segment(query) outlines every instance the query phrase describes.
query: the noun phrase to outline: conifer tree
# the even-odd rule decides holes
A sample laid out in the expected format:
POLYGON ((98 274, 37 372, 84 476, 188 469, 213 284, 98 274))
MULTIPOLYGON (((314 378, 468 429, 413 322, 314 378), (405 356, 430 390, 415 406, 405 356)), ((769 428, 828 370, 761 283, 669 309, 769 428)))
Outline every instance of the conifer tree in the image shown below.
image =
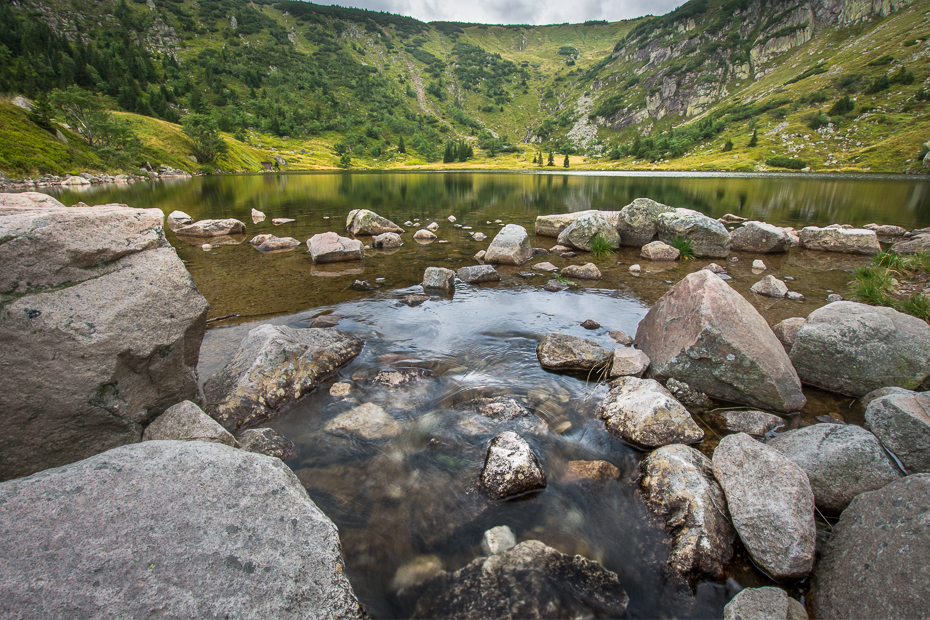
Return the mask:
POLYGON ((399 140, 398 147, 398 152, 404 154, 406 153, 406 149, 404 139, 401 135, 399 140))
POLYGON ((550 166, 554 166, 554 155, 553 151, 550 151, 548 156, 547 165, 550 166))
POLYGON ((750 148, 755 147, 756 147, 758 143, 757 134, 757 130, 754 129, 753 132, 752 136, 747 146, 750 148))
POLYGON ((565 168, 569 168, 570 163, 568 154, 566 154, 564 160, 563 165, 565 168))

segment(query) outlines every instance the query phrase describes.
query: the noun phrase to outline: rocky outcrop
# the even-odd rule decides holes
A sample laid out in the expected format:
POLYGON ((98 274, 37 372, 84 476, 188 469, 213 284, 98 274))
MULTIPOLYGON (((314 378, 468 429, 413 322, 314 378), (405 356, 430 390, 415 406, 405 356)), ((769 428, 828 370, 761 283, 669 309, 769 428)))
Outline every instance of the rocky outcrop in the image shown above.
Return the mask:
POLYGON ((195 441, 151 441, 117 448, 76 463, 0 484, 0 609, 0 615, 12 617, 252 617, 256 618, 365 617, 346 576, 336 527, 312 502, 296 477, 281 461, 221 445, 195 441))
POLYGON ((597 214, 579 216, 558 235, 558 243, 567 246, 588 252, 592 250, 595 237, 599 235, 604 242, 612 248, 617 248, 620 244, 620 236, 617 232, 615 225, 603 219, 597 214))
POLYGON ((930 393, 926 392, 920 393, 901 390, 896 391, 872 399, 865 408, 865 421, 869 428, 882 442, 886 448, 896 456, 908 473, 930 473, 930 393))
POLYGON ((789 597, 783 589, 774 587, 763 587, 759 588, 747 588, 739 592, 725 607, 723 613, 723 620, 748 620, 752 619, 779 620, 808 620, 808 616, 804 607, 801 603, 789 597))
POLYGON ((799 380, 781 344, 774 335, 765 320, 753 306, 716 275, 707 270, 701 270, 687 276, 671 288, 649 311, 638 327, 635 344, 652 360, 648 376, 664 381, 669 378, 675 378, 712 397, 781 412, 799 411, 806 402, 799 380))
POLYGON ((872 255, 878 253, 881 248, 876 233, 869 230, 861 229, 821 228, 809 226, 802 229, 799 234, 801 247, 812 250, 843 253, 872 255))
POLYGON ((641 247, 654 240, 657 233, 660 214, 675 212, 674 208, 657 202, 648 198, 637 198, 619 212, 617 227, 621 237, 621 242, 624 246, 641 247))
POLYGON ((605 421, 605 426, 610 433, 633 445, 650 448, 679 443, 683 444, 700 442, 705 434, 684 407, 658 382, 630 377, 623 377, 611 383, 611 388, 605 400, 597 409, 597 416, 605 421))
POLYGON ((678 208, 673 211, 658 214, 657 231, 659 240, 670 244, 675 238, 682 238, 691 242, 695 257, 726 257, 730 250, 731 241, 730 234, 721 223, 696 211, 678 208))
POLYGON ((862 493, 882 488, 900 477, 900 473, 888 458, 876 437, 866 430, 855 425, 817 424, 812 426, 788 431, 768 441, 768 445, 781 453, 802 468, 807 475, 814 495, 816 505, 824 514, 837 515, 847 507, 854 497, 862 493))
POLYGON ((346 223, 346 227, 349 233, 355 236, 374 236, 386 233, 404 233, 404 229, 391 221, 367 209, 356 209, 349 212, 346 223))
POLYGON ((495 236, 482 259, 487 263, 496 264, 521 265, 533 256, 533 250, 525 228, 515 224, 507 224, 495 236))
POLYGON ((360 260, 364 258, 363 246, 360 241, 339 236, 334 231, 313 235, 306 243, 313 262, 319 264, 360 260))
POLYGON ((161 440, 202 441, 219 443, 234 447, 239 447, 235 438, 224 428, 200 409, 197 405, 189 401, 184 401, 171 407, 151 423, 143 433, 142 441, 161 440))
POLYGON ((445 572, 417 586, 401 591, 399 597, 408 609, 406 616, 414 618, 458 618, 465 620, 540 618, 552 617, 557 618, 624 617, 629 599, 615 573, 584 557, 564 555, 538 541, 530 539, 502 553, 476 559, 463 568, 451 574, 445 572))
POLYGON ((0 194, 0 359, 0 445, 0 479, 7 479, 75 461, 142 438, 143 427, 170 406, 185 399, 200 401, 196 367, 206 322, 207 304, 164 235, 161 210, 111 205, 73 209, 44 194, 0 194))
POLYGON ((274 430, 266 427, 262 428, 247 429, 239 434, 237 439, 242 449, 252 452, 286 461, 291 456, 295 449, 294 443, 274 430))
POLYGON ((266 420, 310 391, 338 368, 355 357, 362 349, 362 341, 332 328, 316 328, 294 329, 289 327, 266 324, 251 330, 240 345, 233 358, 221 371, 207 379, 203 386, 208 404, 207 412, 231 432, 266 420))
POLYGON ((646 506, 663 521, 666 529, 672 534, 673 542, 667 565, 683 576, 696 576, 709 575, 715 577, 723 576, 723 568, 732 557, 735 535, 723 492, 713 475, 713 463, 701 453, 687 446, 675 444, 662 447, 652 452, 641 463, 642 475, 640 485, 646 506))
POLYGON ((915 390, 930 374, 930 326, 924 321, 886 307, 878 307, 854 302, 841 301, 831 303, 812 312, 798 332, 790 352, 790 358, 803 382, 823 389, 853 396, 862 396, 878 388, 894 386, 915 390))
POLYGON ((546 334, 536 348, 537 357, 542 367, 547 370, 595 372, 605 368, 611 359, 611 352, 591 340, 563 334, 546 334))
POLYGON ((723 437, 713 455, 714 472, 724 491, 735 528, 751 557, 758 566, 775 579, 794 579, 804 577, 813 567, 816 536, 814 517, 814 497, 806 474, 800 467, 777 451, 753 439, 748 435, 740 433, 723 437))
POLYGON ((925 618, 930 605, 930 580, 925 578, 927 570, 927 551, 930 547, 930 528, 927 523, 927 515, 930 511, 930 474, 914 474, 888 485, 879 490, 857 496, 843 513, 834 529, 815 570, 811 585, 812 610, 816 618, 925 618))
POLYGON ((790 237, 784 229, 764 222, 751 221, 731 232, 731 250, 764 253, 787 253, 791 246, 790 237))
POLYGON ((493 499, 506 499, 547 487, 546 474, 540 465, 536 455, 526 441, 515 432, 505 431, 492 439, 489 445, 483 469, 480 476, 480 485, 493 499))
POLYGON ((453 292, 455 287, 454 282, 456 276, 456 272, 450 269, 438 267, 427 267, 424 273, 422 285, 424 291, 429 290, 435 290, 445 293, 449 293, 453 292))
POLYGON ((477 265, 475 266, 468 266, 459 268, 456 273, 457 277, 464 282, 470 284, 475 284, 489 282, 496 282, 500 281, 500 275, 492 265, 477 265))
POLYGON ((224 219, 215 219, 201 220, 174 230, 175 234, 180 236, 199 237, 213 237, 237 235, 245 234, 246 230, 245 224, 238 220, 231 218, 224 219))

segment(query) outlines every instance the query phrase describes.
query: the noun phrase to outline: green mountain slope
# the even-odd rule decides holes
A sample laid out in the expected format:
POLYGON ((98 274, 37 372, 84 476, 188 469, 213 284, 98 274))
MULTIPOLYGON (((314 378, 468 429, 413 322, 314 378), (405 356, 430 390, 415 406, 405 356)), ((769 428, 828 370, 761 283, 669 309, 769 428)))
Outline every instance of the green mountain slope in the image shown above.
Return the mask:
MULTIPOLYGON (((121 111, 140 140, 124 140, 103 153, 89 149, 86 162, 0 150, 0 170, 8 174, 126 168, 148 161, 187 169, 256 170, 276 154, 286 159, 288 168, 442 166, 445 143, 463 138, 476 147, 474 158, 446 166, 532 167, 537 154, 571 154, 572 167, 762 170, 781 164, 825 170, 922 171, 922 145, 930 137, 926 120, 930 0, 805 0, 693 0, 666 16, 620 22, 532 27, 420 22, 409 17, 292 1, 255 0, 66 0, 0 0, 0 91, 33 99, 73 85, 93 93, 106 108, 121 111), (189 157, 200 152, 176 124, 193 113, 212 120, 230 149, 214 161, 194 163, 189 157)), ((9 106, 0 106, 0 141, 12 140, 11 127, 32 121, 9 106)), ((38 129, 34 140, 55 142, 52 132, 38 129)))

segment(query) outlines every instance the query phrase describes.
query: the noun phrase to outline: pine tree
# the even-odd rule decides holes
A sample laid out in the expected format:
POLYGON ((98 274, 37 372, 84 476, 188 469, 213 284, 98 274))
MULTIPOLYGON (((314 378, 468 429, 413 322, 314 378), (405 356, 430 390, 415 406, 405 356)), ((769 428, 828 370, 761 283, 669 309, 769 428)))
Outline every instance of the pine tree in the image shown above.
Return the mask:
POLYGON ((398 152, 404 154, 406 153, 406 149, 404 139, 401 135, 399 140, 398 147, 398 152))
POLYGON ((538 165, 541 166, 543 165, 543 156, 542 152, 539 152, 538 155, 538 165))
POLYGON ((568 154, 566 154, 564 160, 563 165, 565 168, 569 168, 570 163, 568 154))
POLYGON ((554 155, 553 151, 550 151, 548 156, 547 165, 550 166, 554 166, 554 155))
POLYGON ((30 113, 31 120, 39 126, 47 130, 51 130, 52 107, 47 96, 44 91, 40 91, 33 103, 33 107, 30 113))
POLYGON ((752 136, 747 146, 750 148, 755 147, 756 147, 758 143, 757 134, 757 130, 754 129, 753 132, 752 136))
POLYGON ((723 152, 728 152, 732 151, 734 145, 733 144, 732 140, 728 139, 725 144, 723 148, 723 152))
POLYGON ((533 159, 532 160, 532 164, 537 164, 536 154, 534 153, 533 159))

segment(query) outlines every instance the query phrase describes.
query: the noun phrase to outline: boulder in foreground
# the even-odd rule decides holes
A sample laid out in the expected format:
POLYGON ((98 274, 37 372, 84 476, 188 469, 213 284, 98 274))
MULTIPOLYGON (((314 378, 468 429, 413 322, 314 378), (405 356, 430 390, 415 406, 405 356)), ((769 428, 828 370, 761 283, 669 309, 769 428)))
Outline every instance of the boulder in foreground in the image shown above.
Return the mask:
POLYGON ((492 241, 483 258, 484 262, 494 264, 521 265, 533 256, 533 250, 527 233, 524 227, 514 224, 507 224, 497 234, 492 241))
POLYGON ((763 587, 759 588, 747 588, 739 592, 725 607, 723 613, 723 620, 808 620, 807 612, 801 603, 789 597, 783 589, 775 587, 763 587))
POLYGON ((655 447, 678 443, 683 444, 699 442, 704 437, 704 433, 684 407, 660 384, 654 380, 631 377, 623 377, 612 382, 610 390, 605 400, 597 409, 597 416, 604 420, 607 431, 627 442, 642 447, 655 447))
POLYGON ((546 475, 532 449, 526 441, 515 432, 505 431, 492 439, 489 445, 484 466, 480 478, 480 484, 494 499, 503 499, 517 496, 547 487, 546 475))
POLYGON ((219 443, 233 447, 239 447, 235 438, 224 428, 200 409, 197 405, 189 401, 184 401, 171 407, 151 423, 146 429, 142 436, 143 441, 160 440, 202 441, 219 443))
POLYGON ((365 618, 346 576, 336 527, 312 502, 294 474, 281 461, 210 442, 151 441, 122 447, 70 465, 0 484, 0 609, 0 616, 60 618, 234 617, 249 618, 365 618))
POLYGON ((865 421, 869 428, 882 442, 889 451, 894 454, 909 473, 930 473, 930 392, 919 393, 899 389, 872 399, 865 408, 865 421))

